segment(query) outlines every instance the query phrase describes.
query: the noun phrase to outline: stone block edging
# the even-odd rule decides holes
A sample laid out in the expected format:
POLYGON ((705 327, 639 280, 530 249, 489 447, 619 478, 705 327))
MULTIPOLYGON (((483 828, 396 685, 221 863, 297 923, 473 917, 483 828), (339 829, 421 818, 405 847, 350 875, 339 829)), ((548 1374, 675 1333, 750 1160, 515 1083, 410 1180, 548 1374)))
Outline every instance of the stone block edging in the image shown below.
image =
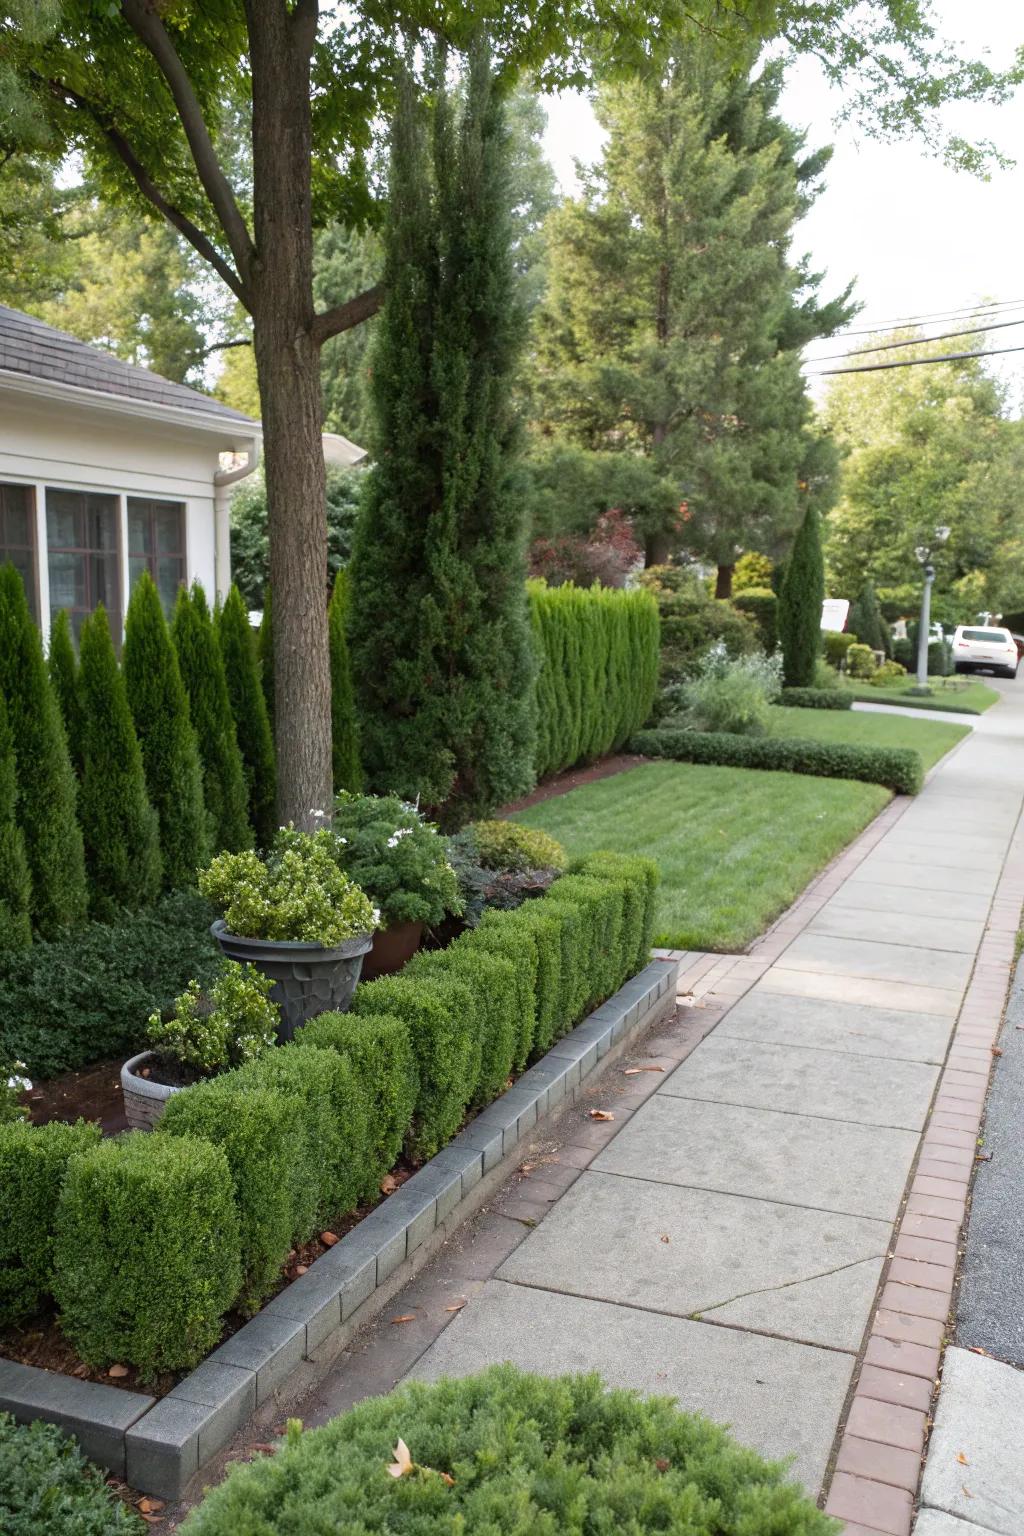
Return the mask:
POLYGON ((565 1037, 405 1183, 161 1399, 0 1359, 0 1407, 21 1422, 44 1419, 75 1435, 90 1458, 138 1490, 172 1500, 260 1405, 279 1390, 313 1353, 342 1340, 390 1298, 396 1284, 413 1271, 428 1245, 445 1239, 458 1224, 474 1212, 483 1181, 516 1153, 519 1142, 537 1123, 576 1095, 581 1084, 613 1048, 675 1007, 679 961, 656 958, 565 1037))

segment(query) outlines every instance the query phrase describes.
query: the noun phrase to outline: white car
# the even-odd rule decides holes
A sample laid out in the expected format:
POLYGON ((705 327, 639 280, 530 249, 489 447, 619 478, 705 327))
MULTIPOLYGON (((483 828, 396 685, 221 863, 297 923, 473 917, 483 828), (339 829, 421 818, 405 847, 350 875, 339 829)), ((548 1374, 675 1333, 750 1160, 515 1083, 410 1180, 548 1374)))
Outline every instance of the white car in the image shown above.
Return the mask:
POLYGON ((1018 653, 1016 644, 1009 629, 992 627, 958 626, 955 631, 952 648, 955 671, 961 673, 985 668, 1011 678, 1016 677, 1018 664, 1018 653))

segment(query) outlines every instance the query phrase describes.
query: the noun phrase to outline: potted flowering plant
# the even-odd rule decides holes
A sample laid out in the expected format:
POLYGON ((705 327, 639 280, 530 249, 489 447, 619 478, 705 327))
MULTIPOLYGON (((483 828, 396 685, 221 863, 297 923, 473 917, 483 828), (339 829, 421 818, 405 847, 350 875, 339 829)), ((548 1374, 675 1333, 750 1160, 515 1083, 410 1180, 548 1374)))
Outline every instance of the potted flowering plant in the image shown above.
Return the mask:
POLYGON ((136 1129, 151 1129, 161 1116, 169 1097, 184 1087, 250 1060, 275 1044, 280 1012, 269 996, 273 983, 255 970, 227 960, 205 996, 198 981, 192 980, 184 993, 177 998, 170 1018, 153 1012, 146 1028, 151 1048, 131 1058, 121 1069, 121 1081, 128 1124, 136 1129))
POLYGON ((416 807, 395 796, 340 794, 335 803, 333 825, 335 856, 341 868, 365 890, 380 911, 381 926, 363 963, 363 977, 370 978, 399 970, 420 946, 424 928, 437 926, 449 914, 461 914, 463 903, 457 878, 449 860, 447 841, 416 807))
POLYGON ((0 1058, 0 1124, 26 1118, 29 1110, 23 1101, 23 1094, 32 1090, 32 1082, 25 1074, 27 1070, 25 1063, 18 1060, 7 1061, 0 1058))
POLYGON ((282 1010, 277 1038, 287 1041, 305 1021, 324 1011, 344 1011, 349 1003, 381 915, 361 888, 343 872, 335 856, 336 835, 325 827, 309 834, 290 827, 281 829, 265 861, 252 851, 220 854, 199 876, 199 891, 221 908, 225 916, 210 928, 226 956, 252 964, 273 982, 269 996, 282 1010))

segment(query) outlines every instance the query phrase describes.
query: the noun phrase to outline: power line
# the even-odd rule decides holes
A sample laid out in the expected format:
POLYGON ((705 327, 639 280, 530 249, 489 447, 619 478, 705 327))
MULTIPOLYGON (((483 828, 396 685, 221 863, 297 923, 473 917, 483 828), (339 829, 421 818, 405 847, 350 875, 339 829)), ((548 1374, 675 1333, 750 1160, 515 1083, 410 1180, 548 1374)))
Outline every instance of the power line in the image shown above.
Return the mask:
POLYGON ((986 352, 976 351, 962 352, 934 357, 921 358, 829 369, 808 369, 809 374, 830 375, 875 371, 956 361, 976 358, 981 359, 994 355, 1024 351, 1024 345, 991 349, 986 352))
POLYGON ((843 334, 850 335, 869 335, 902 328, 909 324, 916 323, 924 324, 945 321, 951 322, 961 316, 971 318, 983 316, 1003 310, 1011 310, 1024 306, 1024 298, 1007 301, 994 301, 929 313, 901 317, 888 321, 878 321, 843 334))
POLYGON ((956 330, 934 336, 886 343, 838 354, 830 354, 807 360, 811 364, 842 358, 873 354, 877 351, 919 346, 946 339, 952 339, 965 335, 972 335, 1024 324, 1024 317, 1014 320, 997 322, 992 324, 973 327, 962 327, 956 330))

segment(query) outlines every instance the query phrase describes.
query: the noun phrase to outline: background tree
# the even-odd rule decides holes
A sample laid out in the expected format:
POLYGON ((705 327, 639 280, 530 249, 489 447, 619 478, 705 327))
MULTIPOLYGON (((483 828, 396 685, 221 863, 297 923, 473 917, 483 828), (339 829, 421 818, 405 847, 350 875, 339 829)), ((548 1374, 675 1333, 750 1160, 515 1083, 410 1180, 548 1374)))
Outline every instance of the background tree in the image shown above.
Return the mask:
POLYGON ((156 585, 145 571, 134 586, 127 610, 122 660, 126 692, 141 753, 148 795, 158 817, 164 886, 170 890, 194 885, 197 869, 207 862, 213 849, 203 795, 202 769, 196 737, 190 720, 188 700, 156 585))
POLYGON ((260 675, 272 737, 275 737, 275 724, 274 705, 275 701, 272 602, 271 588, 267 586, 264 590, 263 599, 263 613, 257 636, 257 654, 260 665, 260 675))
POLYGON ((253 847, 253 832, 248 820, 248 801, 243 765, 230 703, 223 661, 215 639, 212 621, 202 588, 195 582, 190 590, 180 589, 172 620, 171 631, 203 771, 203 792, 214 850, 236 851, 253 847))
POLYGON ((869 582, 865 582, 859 591, 856 599, 851 606, 845 629, 857 636, 860 643, 868 645, 874 650, 887 651, 887 628, 880 612, 874 586, 869 582))
POLYGON ((14 745, 2 693, 0 693, 0 953, 30 946, 32 938, 30 910, 31 896, 31 881, 22 834, 16 820, 17 784, 14 745))
MULTIPOLYGON (((366 319, 381 301, 375 289, 356 294, 330 310, 317 312, 312 297, 313 225, 364 223, 372 200, 366 153, 375 123, 390 109, 398 66, 421 19, 397 7, 341 7, 311 0, 209 5, 190 0, 165 8, 137 0, 98 6, 91 0, 9 0, 0 22, 5 143, 80 152, 108 201, 133 201, 175 227, 251 315, 262 410, 271 531, 271 573, 277 604, 275 680, 278 722, 281 813, 300 821, 326 800, 331 784, 330 691, 326 612, 310 595, 322 588, 327 564, 318 354, 324 342, 366 319), (252 185, 235 173, 220 143, 230 113, 250 126, 252 185)), ((689 17, 711 23, 728 43, 762 30, 814 51, 856 104, 866 91, 875 132, 931 125, 942 100, 1007 94, 1011 80, 935 44, 935 28, 918 6, 894 6, 894 0, 790 0, 772 8, 747 0, 725 16, 707 0, 685 12, 671 4, 654 19, 638 0, 612 5, 465 5, 444 12, 445 41, 463 48, 484 21, 501 41, 503 73, 534 68, 547 86, 582 83, 589 51, 636 67, 689 17)))
POLYGON ((82 706, 82 777, 79 811, 84 840, 91 915, 101 921, 113 921, 123 909, 133 910, 152 904, 160 893, 162 873, 158 818, 147 797, 144 769, 124 683, 117 664, 105 609, 100 604, 82 625, 78 687, 82 706))
POLYGON ((226 679, 228 696, 242 759, 248 795, 248 814, 259 848, 268 849, 278 826, 275 813, 276 791, 275 754, 263 689, 255 636, 249 622, 247 610, 237 587, 233 583, 223 605, 215 615, 215 631, 226 679))
POLYGON ((332 687, 332 731, 334 788, 336 793, 345 790, 357 792, 363 788, 359 749, 359 739, 347 635, 349 612, 348 577, 343 569, 336 576, 328 613, 332 687))
POLYGON ((529 786, 532 760, 532 653, 525 595, 524 520, 508 471, 515 424, 510 395, 520 330, 511 259, 506 131, 485 48, 472 53, 462 110, 456 123, 448 90, 439 84, 428 160, 425 115, 408 87, 395 125, 391 163, 389 218, 385 228, 387 305, 378 325, 373 367, 376 439, 370 481, 360 509, 352 567, 351 659, 359 693, 362 760, 370 784, 439 806, 453 823, 510 798, 529 786))
POLYGON ((825 588, 819 514, 812 503, 807 508, 786 564, 777 611, 778 632, 783 652, 784 679, 786 686, 812 686, 821 649, 821 617, 825 588))
MULTIPOLYGON (((231 555, 232 575, 247 606, 257 611, 263 607, 269 576, 268 510, 266 488, 262 475, 258 472, 243 481, 233 495, 231 505, 231 555)), ((327 568, 330 585, 324 590, 327 602, 337 572, 349 561, 359 500, 366 475, 364 468, 329 465, 326 470, 328 545, 327 568)))
POLYGON ((16 760, 19 764, 17 820, 22 830, 32 882, 31 910, 34 927, 44 939, 57 937, 63 929, 79 924, 86 916, 87 898, 82 837, 76 815, 76 785, 59 709, 46 668, 39 631, 30 614, 20 573, 10 563, 0 566, 0 692, 4 697, 16 760))
POLYGON ((78 688, 78 666, 67 609, 60 609, 53 619, 47 661, 48 671, 63 722, 70 758, 77 777, 81 779, 83 729, 81 701, 78 688))

